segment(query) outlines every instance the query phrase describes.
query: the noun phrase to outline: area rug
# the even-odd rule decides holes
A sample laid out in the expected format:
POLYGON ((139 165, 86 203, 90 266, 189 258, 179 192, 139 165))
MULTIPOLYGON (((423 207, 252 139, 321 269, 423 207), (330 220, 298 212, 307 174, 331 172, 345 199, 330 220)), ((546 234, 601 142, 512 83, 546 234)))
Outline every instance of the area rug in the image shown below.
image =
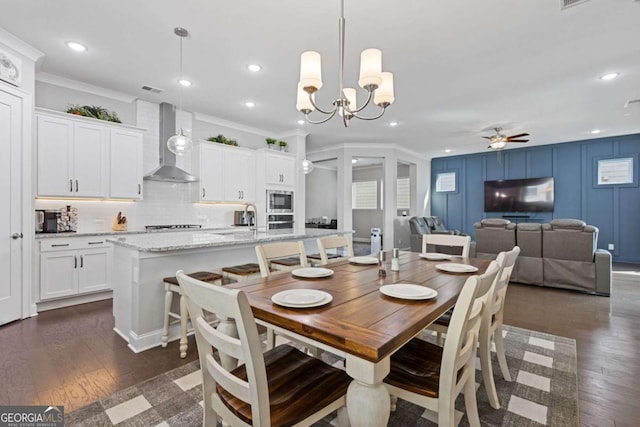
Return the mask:
MULTIPOLYGON (((497 390, 502 409, 498 410, 491 408, 481 385, 482 377, 477 362, 476 380, 478 388, 477 397, 481 423, 485 426, 578 426, 577 360, 575 340, 513 327, 505 326, 504 337, 508 364, 513 382, 507 382, 502 379, 496 357, 492 355, 497 390)), ((68 414, 65 418, 65 426, 200 426, 202 421, 202 403, 201 376, 198 360, 121 391, 68 414)), ((437 426, 435 415, 415 405, 399 399, 396 410, 391 414, 388 426, 437 426)), ((456 421, 459 426, 469 426, 464 414, 464 399, 461 395, 456 402, 456 421)), ((313 426, 326 427, 337 424, 334 413, 313 426)), ((340 366, 342 361, 329 353, 322 356, 329 363, 340 366)))

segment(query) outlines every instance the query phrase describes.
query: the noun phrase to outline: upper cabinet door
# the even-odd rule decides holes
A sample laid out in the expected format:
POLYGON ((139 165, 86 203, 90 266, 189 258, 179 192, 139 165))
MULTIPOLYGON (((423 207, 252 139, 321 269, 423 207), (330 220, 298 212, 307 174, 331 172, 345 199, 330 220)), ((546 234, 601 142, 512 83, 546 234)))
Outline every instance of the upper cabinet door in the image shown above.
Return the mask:
POLYGON ((72 176, 73 170, 73 122, 63 119, 38 115, 37 120, 37 162, 38 166, 37 189, 37 194, 41 196, 75 196, 75 189, 72 176))
POLYGON ((105 126, 89 123, 83 123, 64 118, 42 115, 38 115, 37 120, 38 185, 37 192, 38 196, 67 197, 91 197, 102 198, 106 196, 107 175, 106 162, 106 140, 107 130, 105 126))
POLYGON ((199 161, 196 160, 199 168, 199 193, 196 200, 203 201, 224 201, 224 188, 223 184, 224 174, 224 152, 217 147, 202 143, 199 148, 199 161))
POLYGON ((233 148, 225 150, 225 156, 224 169, 225 173, 224 180, 224 192, 226 201, 237 202, 251 203, 255 202, 255 157, 253 152, 233 148))
POLYGON ((105 146, 107 130, 104 126, 81 123, 75 123, 74 128, 74 146, 73 153, 74 157, 73 168, 74 172, 73 174, 74 196, 83 197, 106 197, 106 165, 105 146))
POLYGON ((139 200, 143 198, 142 192, 143 170, 142 154, 143 150, 143 135, 139 132, 116 129, 111 129, 109 141, 109 198, 118 199, 130 199, 139 200))
POLYGON ((291 187, 295 185, 295 158, 288 155, 283 155, 272 153, 267 153, 265 156, 266 166, 265 164, 266 172, 266 183, 272 185, 283 186, 287 186, 291 187))

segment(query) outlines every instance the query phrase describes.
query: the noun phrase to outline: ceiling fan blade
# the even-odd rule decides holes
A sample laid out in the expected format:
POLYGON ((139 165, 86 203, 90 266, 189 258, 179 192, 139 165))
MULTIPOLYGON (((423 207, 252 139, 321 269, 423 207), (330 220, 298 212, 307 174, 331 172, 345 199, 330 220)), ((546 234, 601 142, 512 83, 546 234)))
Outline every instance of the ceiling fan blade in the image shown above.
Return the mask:
POLYGON ((520 143, 525 143, 529 141, 530 140, 510 140, 506 142, 513 143, 511 142, 520 143))
POLYGON ((525 136, 529 136, 529 134, 527 133, 521 133, 523 134, 511 135, 513 136, 508 136, 507 139, 517 138, 525 136))
POLYGON ((482 138, 489 139, 493 138, 491 137, 481 136, 483 137, 482 138))

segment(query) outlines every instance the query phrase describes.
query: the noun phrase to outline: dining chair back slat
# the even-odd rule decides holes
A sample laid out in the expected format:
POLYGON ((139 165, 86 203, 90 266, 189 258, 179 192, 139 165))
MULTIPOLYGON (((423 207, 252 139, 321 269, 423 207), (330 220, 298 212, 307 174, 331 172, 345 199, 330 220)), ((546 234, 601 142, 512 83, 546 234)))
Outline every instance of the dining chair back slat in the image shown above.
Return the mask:
POLYGON ((353 246, 352 245, 350 236, 346 236, 330 236, 322 238, 317 238, 317 244, 319 251, 321 259, 321 265, 325 265, 329 263, 328 250, 344 248, 346 251, 346 256, 350 257, 354 256, 353 246))
POLYGON ((469 257, 470 244, 471 240, 470 236, 441 234, 424 234, 422 240, 422 252, 426 254, 428 245, 440 246, 457 247, 461 248, 461 257, 469 257))
MULTIPOLYGON (((307 266, 307 258, 303 242, 278 242, 269 244, 259 245, 255 247, 257 257, 260 268, 261 277, 269 277, 271 273, 270 262, 271 260, 289 257, 299 257, 299 265, 297 266, 303 267, 307 266)), ((292 269, 290 265, 288 269, 292 269)))

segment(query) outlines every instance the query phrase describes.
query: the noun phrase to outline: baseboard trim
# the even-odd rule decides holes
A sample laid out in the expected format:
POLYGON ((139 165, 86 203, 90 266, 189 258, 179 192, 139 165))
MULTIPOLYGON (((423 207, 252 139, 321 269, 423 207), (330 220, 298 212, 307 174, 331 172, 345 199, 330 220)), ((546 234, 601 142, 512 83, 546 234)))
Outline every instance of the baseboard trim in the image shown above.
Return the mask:
POLYGON ((113 291, 111 290, 85 295, 81 295, 67 298, 63 298, 55 300, 36 302, 36 311, 38 312, 51 310, 70 306, 99 301, 113 298, 113 291))

